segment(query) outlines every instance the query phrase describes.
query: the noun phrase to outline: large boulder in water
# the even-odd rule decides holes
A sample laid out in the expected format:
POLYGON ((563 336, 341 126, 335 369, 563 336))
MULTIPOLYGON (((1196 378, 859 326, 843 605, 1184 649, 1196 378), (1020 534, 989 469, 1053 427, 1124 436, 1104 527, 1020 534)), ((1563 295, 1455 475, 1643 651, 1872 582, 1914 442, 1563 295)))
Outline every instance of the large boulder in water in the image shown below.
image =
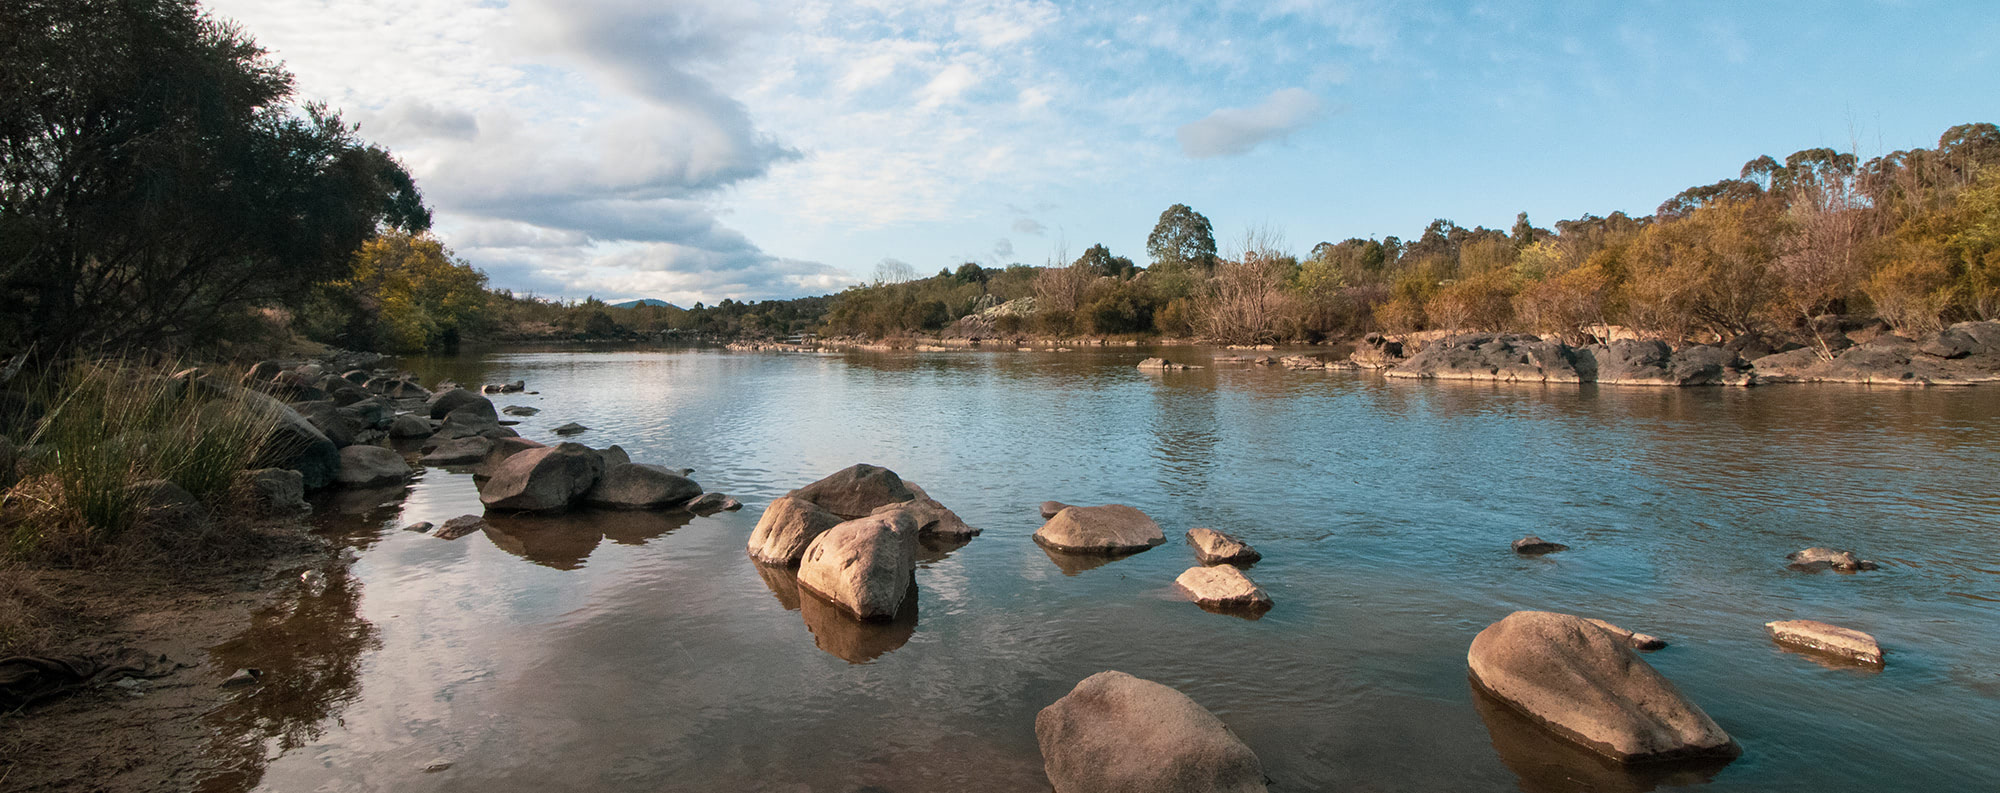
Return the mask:
POLYGON ((842 522, 840 517, 805 499, 793 497, 780 497, 772 501, 765 510, 751 536, 748 546, 749 555, 758 562, 776 565, 797 565, 808 547, 820 534, 842 522))
POLYGON ((441 419, 462 408, 471 407, 477 413, 481 413, 497 421, 497 413, 489 400, 478 394, 464 388, 457 388, 437 394, 428 401, 428 418, 441 419))
POLYGON ((448 466, 453 465, 470 465, 482 462, 494 451, 494 440, 476 435, 445 441, 421 457, 420 462, 426 465, 448 466))
POLYGON ((809 501, 843 518, 850 520, 870 515, 874 510, 886 504, 911 500, 916 497, 895 472, 882 467, 866 464, 856 464, 788 494, 809 501))
POLYGON ((920 536, 947 539, 968 539, 981 533, 980 529, 968 525, 954 512, 940 503, 917 490, 918 496, 909 501, 887 504, 877 508, 873 514, 896 510, 907 511, 918 524, 920 536))
POLYGON ((422 416, 412 413, 405 413, 394 417, 387 431, 389 437, 395 439, 410 439, 427 437, 434 433, 434 429, 430 422, 422 416))
POLYGON ((1068 507, 1061 510, 1034 534, 1036 542, 1054 550, 1071 553, 1120 554, 1141 551, 1164 543, 1165 539, 1160 526, 1142 512, 1129 506, 1113 504, 1093 507, 1068 507))
POLYGON ((336 480, 345 487, 363 487, 400 482, 408 478, 411 472, 409 466, 401 454, 391 449, 369 445, 347 446, 340 451, 341 467, 336 480))
POLYGON ((494 467, 492 476, 480 490, 480 500, 488 509, 533 512, 562 510, 589 491, 603 474, 603 461, 597 452, 581 444, 564 443, 557 446, 534 448, 516 453, 494 467))
POLYGON ((1579 368, 1598 382, 1608 384, 1678 386, 1745 385, 1751 382, 1749 375, 1750 365, 1742 360, 1734 350, 1708 345, 1691 345, 1675 350, 1659 340, 1617 339, 1604 344, 1586 348, 1578 353, 1579 368))
POLYGON ((1176 580, 1176 586, 1198 604, 1208 609, 1259 611, 1272 608, 1271 598, 1239 568, 1231 565, 1194 566, 1182 573, 1176 580))
POLYGON ((1187 532, 1186 537, 1193 548, 1198 561, 1205 565, 1231 564, 1246 565, 1260 561, 1262 554, 1236 536, 1208 528, 1194 528, 1187 532))
POLYGON ((1035 729, 1048 777, 1056 793, 1260 793, 1267 790, 1263 767, 1254 753, 1217 717, 1174 688, 1116 671, 1104 671, 1082 680, 1071 692, 1037 713, 1035 729))
POLYGON ((1727 733, 1618 637, 1583 618, 1550 612, 1524 611, 1514 613, 1481 631, 1472 643, 1467 657, 1473 679, 1484 691, 1564 737, 1623 763, 1691 758, 1736 756, 1741 750, 1727 733))
POLYGON ((894 511, 841 523, 821 533, 804 552, 799 571, 799 585, 863 620, 887 620, 895 618, 913 580, 918 531, 915 521, 908 512, 894 511))
POLYGON ((254 467, 275 467, 298 471, 307 490, 315 490, 333 483, 341 465, 339 447, 295 410, 266 393, 238 389, 236 393, 250 410, 261 413, 273 422, 275 428, 253 463, 254 467))
POLYGON ((664 509, 681 505, 703 494, 701 485, 662 466, 624 462, 608 466, 596 485, 584 494, 583 502, 592 506, 616 509, 664 509))

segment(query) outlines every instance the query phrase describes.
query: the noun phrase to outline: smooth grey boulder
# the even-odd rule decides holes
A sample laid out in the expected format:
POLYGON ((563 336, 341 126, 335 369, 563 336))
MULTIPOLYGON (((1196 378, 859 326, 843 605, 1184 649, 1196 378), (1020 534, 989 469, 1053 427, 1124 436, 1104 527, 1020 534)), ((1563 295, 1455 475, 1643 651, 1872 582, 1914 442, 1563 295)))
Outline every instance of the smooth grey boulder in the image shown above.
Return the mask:
POLYGON ((393 405, 386 399, 376 396, 369 396, 344 406, 348 410, 353 411, 364 427, 372 429, 385 430, 391 427, 396 414, 393 405))
POLYGON ((895 618, 913 580, 918 533, 916 522, 906 511, 891 512, 843 522, 819 534, 807 548, 800 562, 799 586, 838 606, 850 614, 862 620, 889 620, 895 618))
POLYGON ((598 450, 605 463, 607 470, 616 465, 632 463, 629 453, 620 446, 614 444, 604 449, 598 450))
POLYGON ((420 415, 412 413, 405 413, 394 417, 389 426, 387 433, 391 439, 411 439, 428 437, 435 431, 429 420, 420 415))
POLYGON ((490 401, 478 394, 462 388, 453 388, 432 396, 428 402, 428 416, 433 419, 443 419, 450 414, 462 408, 471 407, 476 412, 481 412, 497 420, 497 416, 490 401), (484 405, 483 411, 479 406, 484 405))
POLYGON ((575 422, 570 422, 554 428, 552 430, 555 434, 565 436, 570 435, 579 434, 588 430, 590 428, 575 422))
POLYGON ((501 409, 504 414, 512 416, 533 416, 540 412, 538 408, 527 406, 512 405, 501 409))
POLYGON ((1734 757, 1741 751, 1730 736, 1620 639, 1587 619, 1553 612, 1519 611, 1487 627, 1474 638, 1467 659, 1473 679, 1484 691, 1569 740, 1623 763, 1714 757, 1734 757))
POLYGON ((1253 564, 1261 559, 1261 554, 1252 547, 1233 535, 1207 528, 1194 528, 1187 532, 1186 537, 1193 548, 1198 561, 1205 565, 1232 564, 1253 564))
POLYGON ((304 498, 305 490, 303 477, 299 472, 280 468, 262 468, 238 472, 235 477, 235 488, 246 509, 252 514, 260 516, 285 516, 309 512, 311 508, 304 498))
POLYGON ((1665 647, 1667 643, 1658 637, 1629 630, 1600 619, 1590 618, 1587 621, 1606 631, 1635 650, 1646 652, 1656 651, 1665 647))
POLYGON ((894 471, 878 466, 858 463, 788 494, 814 503, 826 510, 849 520, 867 516, 885 504, 910 501, 916 496, 894 471))
POLYGON ((1211 609, 1263 610, 1272 607, 1272 601, 1266 592, 1238 568, 1232 565, 1193 566, 1176 578, 1176 586, 1198 604, 1211 609))
POLYGON ((338 447, 351 446, 355 441, 355 437, 364 427, 359 415, 338 406, 329 400, 298 401, 293 408, 338 447))
POLYGON ((1767 630, 1779 644, 1807 650, 1866 665, 1882 666, 1884 662, 1882 649, 1872 635, 1860 631, 1811 620, 1787 620, 1767 623, 1767 630))
POLYGON ((257 467, 277 467, 298 471, 306 488, 312 491, 332 484, 341 466, 339 447, 295 410, 267 394, 237 389, 245 405, 251 410, 260 412, 273 421, 274 430, 252 464, 257 467))
POLYGON ((776 565, 797 565, 808 547, 820 534, 842 522, 840 517, 805 499, 788 496, 774 499, 766 508, 751 536, 748 545, 749 555, 758 562, 776 565))
POLYGON ((493 467, 492 476, 480 490, 480 499, 487 509, 528 512, 558 511, 565 509, 592 488, 604 471, 602 458, 593 450, 580 444, 564 443, 554 447, 531 448, 514 454, 493 467))
POLYGON ((1067 553, 1118 554, 1141 551, 1165 543, 1164 535, 1159 525, 1134 507, 1113 504, 1093 507, 1068 507, 1060 511, 1035 533, 1034 540, 1046 547, 1067 553))
POLYGON ((616 509, 665 509, 682 505, 703 493, 699 484, 661 466, 626 462, 608 466, 596 485, 583 495, 583 502, 591 506, 616 509))
POLYGON ((453 465, 470 465, 482 462, 494 451, 494 440, 476 435, 446 441, 421 457, 419 461, 426 465, 442 466, 453 465))
POLYGON ((1263 766, 1255 754, 1216 716, 1174 688, 1116 671, 1104 671, 1082 680, 1071 692, 1039 712, 1034 725, 1047 776, 1056 793, 1261 793, 1267 790, 1263 766))
POLYGON ((537 448, 546 448, 546 445, 528 439, 516 437, 501 437, 493 439, 494 447, 487 460, 488 463, 496 463, 506 459, 520 452, 537 448))
POLYGON ((365 445, 357 445, 344 448, 340 451, 341 465, 337 480, 344 487, 363 487, 404 481, 410 474, 410 467, 401 454, 385 447, 365 445))
POLYGON ((1044 501, 1039 506, 1039 511, 1041 516, 1045 521, 1053 517, 1059 512, 1070 505, 1055 501, 1044 501))

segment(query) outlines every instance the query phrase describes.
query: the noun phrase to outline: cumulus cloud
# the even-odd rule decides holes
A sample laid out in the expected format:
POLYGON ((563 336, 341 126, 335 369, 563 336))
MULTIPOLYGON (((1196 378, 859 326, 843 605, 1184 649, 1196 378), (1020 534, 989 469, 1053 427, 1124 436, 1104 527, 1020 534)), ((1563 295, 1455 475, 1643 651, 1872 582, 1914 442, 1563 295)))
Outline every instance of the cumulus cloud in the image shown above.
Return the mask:
POLYGON ((1323 103, 1317 96, 1303 89, 1289 88, 1276 91, 1259 104, 1251 107, 1218 109, 1202 119, 1181 126, 1175 134, 1184 154, 1195 158, 1230 156, 1245 153, 1266 142, 1280 139, 1310 125, 1322 114, 1323 103))

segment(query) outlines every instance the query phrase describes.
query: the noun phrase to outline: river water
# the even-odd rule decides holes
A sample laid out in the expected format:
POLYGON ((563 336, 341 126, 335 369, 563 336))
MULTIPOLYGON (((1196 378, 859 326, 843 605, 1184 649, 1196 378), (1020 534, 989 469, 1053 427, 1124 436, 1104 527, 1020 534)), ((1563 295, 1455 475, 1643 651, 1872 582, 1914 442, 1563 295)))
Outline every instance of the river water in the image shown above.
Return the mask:
POLYGON ((695 479, 748 505, 713 517, 620 513, 492 520, 491 530, 448 542, 400 527, 480 511, 470 472, 426 470, 407 488, 328 495, 319 503, 321 529, 357 551, 345 572, 266 611, 243 637, 213 650, 218 664, 265 669, 264 683, 216 713, 213 791, 1048 791, 1033 730, 1035 714, 1091 673, 1113 668, 1176 687, 1221 717, 1261 758, 1278 791, 1618 791, 1697 785, 1713 791, 1989 789, 2000 763, 2000 388, 1909 390, 1836 386, 1670 389, 1409 382, 1350 372, 1296 372, 1234 364, 1148 375, 1132 365, 1150 353, 1199 364, 1214 350, 1116 348, 1068 352, 782 354, 670 351, 510 353, 405 362, 432 381, 524 381, 537 393, 494 400, 542 409, 516 427, 527 438, 553 442, 550 428, 573 420, 592 428, 574 441, 624 447, 636 461, 695 468, 695 479), (1551 740, 1469 689, 1464 652, 1478 630, 1518 608, 1597 616, 1672 643, 1646 658, 1739 740, 1745 754, 1724 767, 1618 770, 1551 740), (857 461, 891 467, 985 532, 962 548, 925 550, 913 622, 859 626, 747 558, 743 546, 768 500, 857 461), (1169 544, 1094 567, 1052 557, 1030 540, 1042 500, 1136 505, 1167 529, 1169 544), (1277 602, 1260 620, 1206 612, 1173 595, 1172 580, 1194 561, 1180 534, 1197 525, 1237 533, 1265 554, 1249 572, 1277 602), (1875 633, 1889 654, 1881 672, 1821 663, 1772 644, 1765 621, 1816 618, 1875 633), (1855 549, 1884 568, 1856 575, 1789 571, 1784 554, 1812 544, 1855 549), (1515 557, 1508 542, 1530 532, 1573 547, 1543 558, 1515 557))

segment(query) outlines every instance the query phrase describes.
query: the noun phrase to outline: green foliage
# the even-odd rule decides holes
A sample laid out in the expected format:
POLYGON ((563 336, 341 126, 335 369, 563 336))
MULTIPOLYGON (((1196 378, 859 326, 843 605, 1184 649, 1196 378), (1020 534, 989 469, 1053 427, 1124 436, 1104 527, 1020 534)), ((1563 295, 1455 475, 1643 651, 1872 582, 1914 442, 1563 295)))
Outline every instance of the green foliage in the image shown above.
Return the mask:
POLYGON ((1209 219, 1184 204, 1175 204, 1163 211, 1147 241, 1147 251, 1154 263, 1155 271, 1193 271, 1204 275, 1213 270, 1218 254, 1212 226, 1209 219))
POLYGON ((0 346, 123 348, 202 340, 227 320, 260 305, 297 303, 313 284, 340 276, 352 252, 384 224, 418 231, 430 218, 408 174, 385 152, 356 139, 353 128, 323 107, 290 105, 292 78, 242 31, 202 14, 192 0, 13 0, 0 6, 0 303, 0 346))
POLYGON ((352 348, 407 353, 451 348, 463 334, 482 327, 489 317, 485 275, 464 261, 454 259, 439 241, 429 236, 389 231, 369 241, 355 254, 348 277, 320 284, 300 313, 299 325, 309 338, 352 348))

